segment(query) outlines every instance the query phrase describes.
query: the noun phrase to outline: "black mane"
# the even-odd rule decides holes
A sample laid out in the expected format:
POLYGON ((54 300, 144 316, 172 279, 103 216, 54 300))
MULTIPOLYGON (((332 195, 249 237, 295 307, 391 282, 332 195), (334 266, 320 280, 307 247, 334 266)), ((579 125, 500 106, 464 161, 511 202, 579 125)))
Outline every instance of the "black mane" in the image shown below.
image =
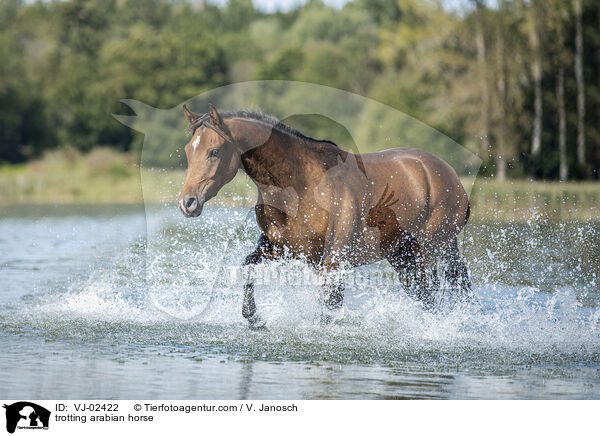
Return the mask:
MULTIPOLYGON (((238 118, 251 119, 263 122, 271 126, 276 130, 306 140, 317 142, 325 142, 338 147, 338 145, 331 140, 323 139, 318 139, 305 134, 294 128, 283 123, 274 117, 263 113, 255 111, 237 110, 238 111, 218 112, 224 118, 238 118)), ((208 117, 208 114, 204 115, 208 117)))

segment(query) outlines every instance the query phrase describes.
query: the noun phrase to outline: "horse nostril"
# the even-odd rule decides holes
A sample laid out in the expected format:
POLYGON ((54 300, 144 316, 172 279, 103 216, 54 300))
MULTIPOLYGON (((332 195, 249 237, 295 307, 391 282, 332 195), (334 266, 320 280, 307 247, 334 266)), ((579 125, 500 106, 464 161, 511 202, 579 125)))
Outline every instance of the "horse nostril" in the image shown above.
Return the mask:
POLYGON ((196 208, 197 205, 197 201, 196 197, 191 197, 185 200, 185 207, 188 211, 189 212, 193 212, 196 208))

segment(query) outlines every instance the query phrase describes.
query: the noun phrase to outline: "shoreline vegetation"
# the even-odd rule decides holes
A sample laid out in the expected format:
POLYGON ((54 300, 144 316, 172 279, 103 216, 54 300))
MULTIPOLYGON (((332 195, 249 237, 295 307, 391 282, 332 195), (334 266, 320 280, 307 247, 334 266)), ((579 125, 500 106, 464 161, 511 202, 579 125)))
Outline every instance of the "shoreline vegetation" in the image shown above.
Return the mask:
POLYGON ((290 2, 285 10, 262 11, 250 0, 205 1, 197 0, 5 0, 0 10, 0 162, 17 163, 35 160, 58 145, 87 152, 101 145, 125 152, 138 149, 142 131, 152 128, 152 166, 163 167, 185 161, 183 153, 174 153, 164 144, 181 144, 187 125, 177 106, 186 101, 197 111, 206 111, 208 99, 221 108, 262 108, 312 136, 361 145, 361 150, 372 151, 371 144, 388 144, 393 137, 414 145, 420 140, 439 147, 451 146, 448 138, 474 151, 484 163, 481 175, 499 179, 600 180, 600 2, 591 0, 547 1, 471 0, 467 1, 417 0, 356 0, 333 6, 321 0, 290 2), (309 91, 303 84, 321 85, 346 94, 351 100, 333 100, 327 92, 309 91), (386 105, 351 103, 353 94, 386 105), (299 102, 311 103, 318 113, 302 110, 299 102))
MULTIPOLYGON (((146 204, 175 204, 176 197, 185 175, 185 169, 161 170, 140 169, 133 153, 120 153, 108 148, 97 148, 85 155, 73 150, 60 150, 49 153, 42 159, 19 165, 0 166, 0 207, 47 205, 115 205, 130 206, 146 204)), ((512 179, 502 182, 489 178, 480 177, 476 179, 462 179, 466 189, 471 187, 470 196, 472 208, 471 220, 495 222, 523 222, 600 221, 600 182, 547 182, 512 179)), ((241 170, 234 180, 223 188, 217 197, 209 202, 206 206, 250 207, 256 202, 256 191, 250 179, 241 170)))

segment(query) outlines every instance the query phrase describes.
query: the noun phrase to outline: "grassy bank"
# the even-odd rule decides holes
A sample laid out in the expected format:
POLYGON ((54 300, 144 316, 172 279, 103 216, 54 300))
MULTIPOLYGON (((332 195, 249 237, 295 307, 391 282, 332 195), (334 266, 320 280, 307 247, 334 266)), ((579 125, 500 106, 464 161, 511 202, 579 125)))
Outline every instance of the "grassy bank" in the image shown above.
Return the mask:
POLYGON ((139 170, 135 165, 132 155, 119 153, 106 148, 99 148, 86 155, 82 155, 75 151, 69 150, 56 151, 46 154, 44 158, 26 164, 0 167, 0 205, 23 204, 73 204, 108 203, 127 204, 138 203, 142 201, 139 170))
POLYGON ((472 208, 472 219, 480 221, 523 221, 527 222, 538 221, 600 220, 600 182, 535 182, 524 180, 512 180, 504 182, 499 182, 493 179, 479 178, 475 182, 471 191, 470 199, 472 208))
MULTIPOLYGON (((85 156, 73 150, 62 150, 49 153, 42 159, 25 164, 0 167, 0 206, 31 204, 63 204, 67 205, 104 204, 142 204, 144 201, 157 204, 174 202, 180 189, 185 176, 185 170, 164 171, 160 170, 140 170, 135 157, 130 154, 119 153, 107 148, 98 148, 85 156)), ((220 192, 215 202, 225 205, 252 205, 256 197, 255 190, 246 176, 241 173, 220 192)))
MULTIPOLYGON (((140 204, 144 201, 152 203, 174 203, 185 174, 183 170, 175 171, 140 170, 132 155, 119 153, 105 148, 99 148, 86 155, 71 151, 56 151, 47 155, 43 159, 22 165, 0 167, 0 206, 24 204, 140 204)), ((471 186, 472 219, 478 221, 534 221, 547 219, 553 221, 576 220, 600 220, 600 183, 590 182, 574 183, 515 181, 499 182, 493 179, 464 180, 465 186, 471 186)), ((256 195, 255 188, 247 176, 240 172, 236 178, 224 188, 212 203, 230 206, 249 206, 255 203, 256 195)))

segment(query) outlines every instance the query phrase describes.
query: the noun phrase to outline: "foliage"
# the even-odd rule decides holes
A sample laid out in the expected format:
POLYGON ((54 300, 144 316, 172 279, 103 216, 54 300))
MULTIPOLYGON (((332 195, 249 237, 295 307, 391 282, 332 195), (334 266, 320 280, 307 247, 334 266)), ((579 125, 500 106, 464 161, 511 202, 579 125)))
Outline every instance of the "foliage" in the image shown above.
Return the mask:
MULTIPOLYGON (((507 176, 558 179, 559 158, 556 84, 558 67, 564 71, 565 84, 567 161, 573 178, 600 178, 600 4, 591 0, 582 0, 583 70, 586 113, 584 121, 586 160, 582 165, 576 158, 578 122, 577 91, 574 69, 576 16, 572 2, 527 0, 472 1, 460 12, 445 9, 437 0, 355 0, 338 9, 312 0, 287 12, 263 13, 248 0, 230 0, 222 6, 201 2, 150 0, 82 0, 33 2, 14 0, 1 0, 0 17, 0 162, 16 163, 34 159, 53 148, 89 151, 101 146, 126 151, 138 151, 141 138, 113 118, 112 113, 131 114, 119 101, 123 98, 139 100, 151 106, 166 109, 210 89, 236 81, 273 79, 306 81, 348 90, 388 104, 430 125, 479 154, 487 175, 495 174, 500 164, 507 166, 507 176), (538 33, 542 74, 542 153, 531 155, 534 90, 532 70, 532 28, 538 33)), ((362 113, 361 142, 384 147, 388 137, 396 135, 419 144, 434 138, 423 138, 409 126, 394 126, 394 133, 377 130, 378 113, 362 113)), ((172 168, 180 166, 184 156, 173 156, 161 148, 161 144, 186 141, 178 120, 160 130, 153 145, 154 164, 172 168)), ((305 133, 321 137, 328 130, 318 122, 305 133)))

